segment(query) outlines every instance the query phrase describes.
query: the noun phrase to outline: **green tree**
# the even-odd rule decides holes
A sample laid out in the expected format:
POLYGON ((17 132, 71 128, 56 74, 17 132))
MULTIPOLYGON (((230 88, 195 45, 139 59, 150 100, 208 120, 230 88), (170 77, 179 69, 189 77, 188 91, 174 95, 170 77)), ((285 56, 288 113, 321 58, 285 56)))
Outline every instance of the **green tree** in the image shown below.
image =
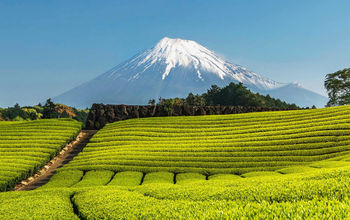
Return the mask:
POLYGON ((334 72, 336 73, 331 73, 326 75, 326 79, 324 85, 327 90, 329 99, 327 106, 332 106, 350 104, 350 68, 349 68, 334 72))
POLYGON ((23 109, 22 107, 22 113, 21 115, 23 119, 35 120, 40 118, 41 116, 41 114, 37 112, 35 108, 28 107, 24 107, 23 109))
POLYGON ((11 109, 9 113, 10 119, 13 119, 19 116, 20 116, 21 108, 19 104, 17 102, 12 109, 10 108, 8 109, 11 109))
POLYGON ((197 94, 197 95, 192 94, 194 93, 189 93, 189 94, 185 100, 184 102, 189 105, 196 106, 205 106, 206 101, 205 100, 203 96, 197 94))
POLYGON ((194 105, 195 99, 195 97, 193 93, 189 93, 186 99, 185 100, 186 104, 190 105, 194 105))
POLYGON ((194 105, 199 106, 204 106, 206 105, 206 101, 205 101, 204 97, 198 94, 194 96, 194 105))
POLYGON ((154 106, 156 103, 155 99, 150 99, 148 102, 149 105, 154 106))
POLYGON ((78 121, 83 122, 83 126, 85 126, 85 125, 89 111, 89 109, 82 110, 73 108, 75 113, 75 117, 72 118, 78 121))
POLYGON ((294 104, 289 104, 279 99, 272 98, 269 94, 265 96, 258 93, 253 93, 241 83, 230 83, 228 86, 221 88, 216 85, 212 85, 211 88, 201 95, 195 95, 190 92, 186 99, 177 98, 169 99, 164 99, 160 98, 158 104, 163 106, 180 105, 186 104, 191 105, 198 106, 213 105, 236 106, 245 106, 262 107, 266 107, 280 109, 298 109, 299 107, 294 104))
POLYGON ((171 116, 173 114, 175 102, 175 99, 163 99, 163 101, 161 103, 162 107, 163 105, 166 112, 167 112, 168 116, 171 116))
POLYGON ((216 105, 222 101, 221 93, 221 88, 216 85, 212 85, 210 89, 206 91, 208 92, 204 94, 203 95, 203 96, 206 102, 206 105, 216 105))
POLYGON ((49 119, 50 118, 57 118, 58 116, 58 114, 55 109, 55 104, 51 101, 50 97, 46 102, 44 106, 43 107, 43 118, 49 119))

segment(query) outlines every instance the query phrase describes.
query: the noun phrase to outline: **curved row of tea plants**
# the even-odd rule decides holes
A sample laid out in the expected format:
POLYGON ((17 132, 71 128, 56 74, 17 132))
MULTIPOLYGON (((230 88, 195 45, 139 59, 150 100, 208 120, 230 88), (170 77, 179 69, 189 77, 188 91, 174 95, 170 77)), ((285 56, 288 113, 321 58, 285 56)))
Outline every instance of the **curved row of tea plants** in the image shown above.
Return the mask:
POLYGON ((146 175, 141 186, 133 184, 141 179, 142 174, 135 172, 123 172, 115 174, 112 181, 108 182, 113 174, 109 171, 89 171, 85 173, 78 170, 63 170, 58 172, 49 184, 36 190, 27 192, 8 192, 0 193, 0 219, 139 219, 346 219, 350 217, 350 162, 344 161, 327 160, 319 163, 332 168, 291 167, 279 170, 289 174, 284 175, 273 172, 257 172, 245 174, 245 178, 229 174, 217 174, 209 177, 209 180, 205 180, 203 175, 192 173, 176 174, 177 184, 172 184, 173 173, 151 173, 146 175))
POLYGON ((41 120, 21 122, 0 122, 0 191, 4 191, 13 187, 15 183, 33 174, 40 169, 62 149, 66 144, 68 142, 74 139, 81 129, 81 123, 70 119, 49 119, 47 120, 41 120))
POLYGON ((241 174, 254 171, 274 171, 285 167, 299 165, 306 165, 313 162, 346 155, 350 152, 350 106, 344 106, 320 109, 289 111, 250 113, 245 114, 175 117, 167 117, 134 119, 108 124, 92 138, 86 148, 66 166, 62 169, 76 169, 85 171, 94 170, 111 170, 116 172, 125 171, 153 172, 166 171, 176 173, 188 172, 209 175, 223 173, 241 174))

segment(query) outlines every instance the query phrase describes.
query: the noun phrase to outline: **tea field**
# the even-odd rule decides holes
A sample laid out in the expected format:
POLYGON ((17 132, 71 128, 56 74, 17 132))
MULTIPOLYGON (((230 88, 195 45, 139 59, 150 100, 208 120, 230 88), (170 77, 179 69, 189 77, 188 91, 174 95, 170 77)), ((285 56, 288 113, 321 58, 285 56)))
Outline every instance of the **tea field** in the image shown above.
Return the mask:
POLYGON ((350 107, 345 107, 323 108, 324 109, 253 113, 230 115, 220 115, 181 117, 167 117, 134 119, 108 124, 93 137, 83 151, 63 169, 76 169, 84 171, 104 169, 111 170, 115 172, 126 171, 152 172, 163 171, 175 173, 189 172, 194 173, 200 173, 207 176, 221 173, 242 174, 255 171, 274 171, 288 166, 305 165, 313 162, 341 156, 349 153, 350 147, 350 107))
POLYGON ((346 219, 350 218, 350 127, 349 106, 308 110, 250 113, 245 114, 184 117, 170 117, 135 119, 108 124, 95 135, 81 153, 56 173, 46 185, 32 191, 0 192, 0 219, 346 219))
MULTIPOLYGON (((81 182, 77 179, 67 184, 68 178, 82 175, 77 172, 69 176, 53 179, 57 183, 62 182, 61 186, 44 187, 31 191, 0 193, 0 219, 7 219, 159 219, 345 219, 350 217, 350 163, 345 161, 327 162, 321 164, 325 166, 341 166, 334 168, 315 168, 311 171, 283 174, 279 173, 263 175, 261 173, 247 177, 242 177, 230 174, 222 174, 208 180, 200 178, 196 175, 186 175, 179 183, 173 184, 165 173, 157 173, 146 178, 150 174, 146 174, 144 184, 140 185, 133 184, 133 178, 128 178, 129 174, 117 173, 127 178, 118 178, 120 183, 105 182, 111 176, 109 171, 100 171, 84 176, 81 182), (87 186, 88 181, 91 185, 87 186)), ((299 171, 301 167, 296 167, 291 170, 299 171)))
POLYGON ((13 187, 15 183, 30 176, 40 169, 55 156, 67 143, 74 139, 81 129, 81 123, 68 119, 50 119, 46 120, 42 120, 19 122, 0 122, 0 191, 4 191, 13 187))

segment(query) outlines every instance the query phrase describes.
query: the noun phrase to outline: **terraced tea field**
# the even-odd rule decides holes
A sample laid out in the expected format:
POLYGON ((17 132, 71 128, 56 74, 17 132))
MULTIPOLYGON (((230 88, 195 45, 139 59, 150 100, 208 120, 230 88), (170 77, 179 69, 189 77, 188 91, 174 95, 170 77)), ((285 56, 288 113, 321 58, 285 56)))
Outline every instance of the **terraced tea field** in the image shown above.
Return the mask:
POLYGON ((281 112, 271 112, 230 115, 221 115, 182 117, 168 117, 135 119, 109 124, 95 135, 85 149, 63 169, 78 169, 84 171, 104 169, 117 172, 124 171, 138 171, 143 173, 162 171, 177 173, 189 172, 210 175, 223 173, 238 174, 255 171, 274 171, 285 167, 299 165, 306 165, 313 162, 341 156, 347 154, 350 149, 350 108, 346 106, 313 110, 304 110, 281 112))
POLYGON ((56 173, 46 185, 31 191, 0 193, 0 219, 189 219, 350 219, 350 106, 310 110, 271 112, 208 116, 149 118, 128 120, 109 124, 95 135, 81 153, 56 173))
POLYGON ((61 120, 42 120, 23 122, 0 122, 0 191, 4 191, 13 187, 15 183, 33 174, 41 168, 48 162, 70 141, 74 139, 81 129, 81 124, 73 120, 59 119, 61 120))
POLYGON ((48 185, 33 191, 10 192, 0 193, 0 219, 7 219, 163 219, 348 219, 350 215, 350 162, 344 161, 323 161, 322 166, 333 166, 337 168, 318 168, 300 169, 300 167, 290 167, 290 169, 300 173, 276 174, 268 173, 248 176, 244 178, 230 174, 218 174, 207 180, 203 179, 200 175, 189 174, 178 175, 178 184, 173 184, 170 177, 170 173, 148 173, 144 178, 144 182, 141 186, 136 183, 135 178, 137 173, 125 172, 119 172, 108 182, 111 177, 111 171, 88 171, 80 182, 83 171, 63 171, 56 175, 48 185))

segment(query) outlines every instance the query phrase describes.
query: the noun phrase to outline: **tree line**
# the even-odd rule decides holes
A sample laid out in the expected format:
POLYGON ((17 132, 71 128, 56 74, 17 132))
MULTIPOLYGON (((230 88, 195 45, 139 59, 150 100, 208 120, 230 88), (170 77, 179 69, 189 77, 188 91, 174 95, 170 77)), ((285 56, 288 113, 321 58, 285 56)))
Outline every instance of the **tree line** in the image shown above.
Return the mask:
POLYGON ((18 121, 33 120, 39 119, 62 118, 72 118, 78 121, 85 122, 89 111, 88 109, 82 110, 67 106, 63 104, 54 104, 49 98, 44 105, 40 104, 33 106, 25 106, 21 108, 19 104, 15 104, 13 107, 4 108, 0 108, 0 120, 11 121, 18 121))
MULTIPOLYGON (((297 105, 287 103, 278 99, 273 98, 268 95, 262 95, 258 93, 253 93, 241 83, 230 83, 228 86, 221 88, 216 85, 214 85, 203 94, 197 94, 189 93, 186 98, 168 98, 170 99, 159 98, 158 103, 153 99, 149 100, 149 104, 154 105, 156 104, 165 106, 170 108, 174 105, 193 105, 197 106, 216 105, 223 105, 263 107, 267 107, 283 109, 299 109, 297 105)), ((82 110, 67 106, 63 104, 55 104, 49 98, 44 105, 40 104, 33 106, 28 106, 20 107, 18 103, 12 107, 4 108, 0 108, 0 120, 22 121, 23 120, 33 120, 45 118, 72 118, 85 123, 89 111, 88 109, 82 110)), ((324 84, 328 94, 329 100, 326 106, 334 106, 350 104, 350 68, 346 68, 326 75, 326 78, 324 84)))
MULTIPOLYGON (((269 95, 262 95, 258 93, 253 93, 248 89, 241 83, 236 84, 232 82, 228 86, 221 88, 216 85, 212 85, 210 89, 206 92, 202 94, 197 94, 189 93, 186 98, 168 98, 170 99, 159 98, 157 105, 171 106, 174 105, 183 105, 206 106, 213 106, 217 105, 230 106, 242 106, 261 107, 265 107, 281 109, 300 109, 296 104, 290 104, 280 100, 280 99, 273 98, 269 95)), ((153 105, 157 104, 156 103, 154 99, 149 100, 149 104, 153 105)))

